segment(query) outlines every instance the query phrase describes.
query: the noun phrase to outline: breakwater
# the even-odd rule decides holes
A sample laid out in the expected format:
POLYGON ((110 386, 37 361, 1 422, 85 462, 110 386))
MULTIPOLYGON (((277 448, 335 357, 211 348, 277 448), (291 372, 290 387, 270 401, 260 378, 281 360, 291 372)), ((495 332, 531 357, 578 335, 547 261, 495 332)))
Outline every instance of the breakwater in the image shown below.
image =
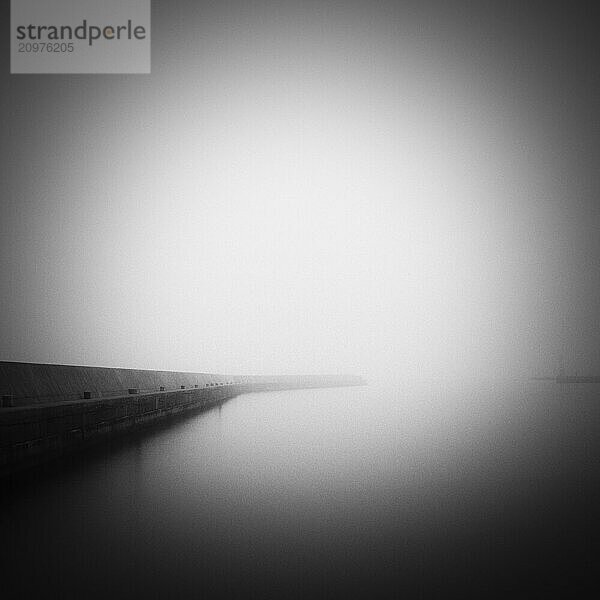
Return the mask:
POLYGON ((364 384, 359 377, 330 375, 298 376, 236 376, 216 374, 6 362, 0 361, 0 391, 2 398, 0 409, 0 476, 39 464, 118 434, 122 434, 148 425, 177 414, 206 408, 243 393, 289 389, 349 386, 364 384))

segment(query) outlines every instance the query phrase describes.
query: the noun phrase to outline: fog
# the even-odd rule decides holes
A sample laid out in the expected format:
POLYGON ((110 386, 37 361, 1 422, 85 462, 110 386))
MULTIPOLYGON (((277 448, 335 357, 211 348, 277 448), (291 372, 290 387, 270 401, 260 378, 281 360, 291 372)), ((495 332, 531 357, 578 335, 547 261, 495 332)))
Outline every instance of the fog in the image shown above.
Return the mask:
POLYGON ((152 76, 14 76, 3 85, 3 133, 2 276, 3 308, 0 323, 0 359, 232 373, 356 373, 371 378, 392 377, 404 380, 524 377, 555 372, 565 354, 568 368, 592 369, 597 356, 586 351, 595 340, 573 341, 569 333, 594 310, 582 257, 591 255, 586 226, 587 205, 570 203, 579 191, 570 154, 551 143, 578 130, 558 114, 539 113, 576 56, 557 66, 557 80, 548 79, 551 61, 538 63, 560 21, 542 20, 540 39, 529 51, 523 45, 537 27, 474 11, 472 21, 433 2, 425 6, 359 5, 210 5, 176 2, 154 9, 152 76), (570 270, 579 262, 577 286, 570 270))

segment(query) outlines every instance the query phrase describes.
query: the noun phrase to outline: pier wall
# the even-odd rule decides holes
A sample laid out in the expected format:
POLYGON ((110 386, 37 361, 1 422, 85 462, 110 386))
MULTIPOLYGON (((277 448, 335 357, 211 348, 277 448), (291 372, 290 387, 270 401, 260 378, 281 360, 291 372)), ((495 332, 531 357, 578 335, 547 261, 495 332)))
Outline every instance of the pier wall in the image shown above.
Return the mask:
POLYGON ((360 378, 348 376, 304 376, 252 377, 197 373, 190 373, 0 362, 0 391, 3 401, 0 411, 0 476, 42 463, 67 453, 123 433, 144 427, 179 413, 207 408, 242 393, 274 390, 359 385, 363 383, 360 378))

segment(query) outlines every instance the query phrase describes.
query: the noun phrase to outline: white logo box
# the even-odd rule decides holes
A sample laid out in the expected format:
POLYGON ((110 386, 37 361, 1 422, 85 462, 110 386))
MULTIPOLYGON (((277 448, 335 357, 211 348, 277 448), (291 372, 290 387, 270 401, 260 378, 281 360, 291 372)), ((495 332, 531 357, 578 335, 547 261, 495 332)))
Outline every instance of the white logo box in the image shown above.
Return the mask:
POLYGON ((151 11, 150 0, 11 0, 11 73, 151 73, 151 11))

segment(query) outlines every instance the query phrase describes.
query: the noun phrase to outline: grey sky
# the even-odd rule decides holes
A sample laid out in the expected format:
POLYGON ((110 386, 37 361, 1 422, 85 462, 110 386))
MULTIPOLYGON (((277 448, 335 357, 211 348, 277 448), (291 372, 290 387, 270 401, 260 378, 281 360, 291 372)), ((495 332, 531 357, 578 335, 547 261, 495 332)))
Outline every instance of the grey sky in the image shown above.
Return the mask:
MULTIPOLYGON (((599 307, 598 82, 596 30, 586 4, 458 2, 369 3, 209 3, 153 1, 152 75, 10 76, 8 50, 2 55, 0 199, 0 359, 225 372, 394 372, 400 375, 524 374, 555 370, 564 354, 568 369, 600 371, 599 307)), ((1 15, 8 25, 8 2, 1 15)))

